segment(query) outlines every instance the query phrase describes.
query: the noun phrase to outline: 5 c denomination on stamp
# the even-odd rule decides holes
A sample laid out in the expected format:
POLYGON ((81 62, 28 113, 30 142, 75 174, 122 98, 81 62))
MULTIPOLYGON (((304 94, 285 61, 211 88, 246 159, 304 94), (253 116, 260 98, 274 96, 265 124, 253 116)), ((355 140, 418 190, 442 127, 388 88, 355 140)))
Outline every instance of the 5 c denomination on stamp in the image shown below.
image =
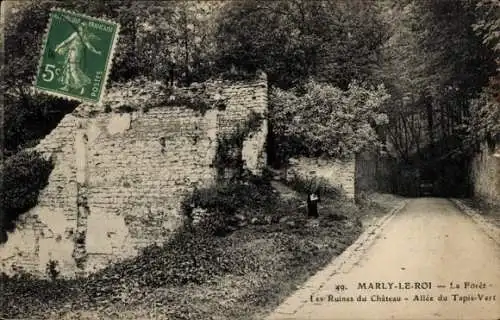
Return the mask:
POLYGON ((114 22, 60 9, 52 9, 49 24, 35 81, 35 89, 53 95, 86 102, 97 103, 101 102, 105 89, 107 77, 110 71, 115 47, 118 39, 119 25, 114 22))

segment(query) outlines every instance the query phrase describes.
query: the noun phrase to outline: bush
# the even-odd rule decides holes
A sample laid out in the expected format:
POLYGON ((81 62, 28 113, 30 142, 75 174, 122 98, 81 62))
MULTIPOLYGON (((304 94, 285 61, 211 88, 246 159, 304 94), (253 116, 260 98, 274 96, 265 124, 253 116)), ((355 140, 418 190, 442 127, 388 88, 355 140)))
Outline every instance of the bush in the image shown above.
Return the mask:
POLYGON ((15 222, 21 214, 34 207, 37 203, 39 193, 47 184, 49 175, 53 168, 53 164, 51 160, 45 160, 39 153, 35 152, 22 151, 8 158, 0 169, 0 181, 2 181, 0 188, 0 235, 0 243, 6 242, 6 231, 12 231, 15 226, 15 222))
POLYGON ((287 163, 289 158, 302 155, 310 157, 349 158, 358 152, 378 146, 381 142, 375 129, 384 127, 388 122, 388 116, 382 112, 382 106, 389 97, 385 88, 381 86, 374 88, 367 88, 354 82, 345 90, 323 83, 311 81, 302 86, 291 90, 271 89, 269 99, 270 117, 269 121, 272 128, 273 161, 277 164, 287 163))
POLYGON ((342 190, 336 187, 331 185, 327 180, 321 177, 303 177, 295 175, 290 179, 285 182, 287 186, 296 191, 300 193, 309 194, 315 186, 318 190, 318 191, 322 197, 337 198, 342 196, 343 192, 342 190))
POLYGON ((239 220, 234 218, 238 215, 245 217, 256 216, 275 213, 278 203, 278 195, 267 180, 254 176, 248 174, 243 181, 239 181, 216 184, 206 188, 197 189, 182 202, 183 213, 192 221, 193 219, 192 213, 194 208, 202 208, 211 213, 209 220, 202 221, 200 227, 206 228, 217 234, 223 234, 237 226, 239 220))
POLYGON ((30 96, 25 99, 6 99, 5 104, 5 120, 3 124, 4 136, 3 146, 3 151, 8 155, 14 154, 18 150, 27 146, 35 144, 38 140, 42 138, 57 126, 61 119, 68 113, 74 110, 78 103, 64 99, 38 95, 34 96, 30 96))

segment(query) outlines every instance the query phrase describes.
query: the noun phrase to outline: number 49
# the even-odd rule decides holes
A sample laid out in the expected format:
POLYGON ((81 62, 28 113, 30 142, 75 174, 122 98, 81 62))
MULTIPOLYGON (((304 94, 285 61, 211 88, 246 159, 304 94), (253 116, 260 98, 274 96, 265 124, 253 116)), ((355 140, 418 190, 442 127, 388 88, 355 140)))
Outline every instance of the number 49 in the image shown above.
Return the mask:
POLYGON ((54 78, 54 76, 59 74, 59 69, 57 69, 55 65, 47 64, 46 63, 45 68, 42 74, 42 79, 46 82, 51 82, 54 78))

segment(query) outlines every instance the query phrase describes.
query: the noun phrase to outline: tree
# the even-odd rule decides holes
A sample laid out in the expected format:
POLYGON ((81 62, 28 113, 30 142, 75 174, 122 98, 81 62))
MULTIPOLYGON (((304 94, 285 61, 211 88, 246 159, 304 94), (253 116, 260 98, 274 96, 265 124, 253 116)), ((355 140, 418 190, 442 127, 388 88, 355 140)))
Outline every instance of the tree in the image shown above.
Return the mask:
POLYGON ((311 77, 316 77, 345 89, 353 79, 370 81, 372 70, 377 61, 379 47, 382 42, 383 26, 377 19, 376 8, 372 2, 360 1, 315 1, 296 0, 292 1, 259 1, 229 2, 223 8, 218 20, 218 29, 216 35, 216 55, 214 60, 218 73, 230 72, 231 67, 235 72, 252 73, 261 68, 268 74, 269 82, 282 88, 289 88, 304 82, 311 77))
POLYGON ((491 147, 500 142, 500 57, 500 18, 500 1, 496 0, 482 0, 477 3, 476 7, 478 18, 477 23, 473 25, 474 30, 483 40, 483 44, 491 49, 497 56, 496 60, 497 68, 496 73, 490 77, 488 85, 484 87, 479 98, 472 101, 471 106, 471 117, 470 136, 479 142, 487 141, 491 147))
POLYGON ((213 39, 215 24, 214 20, 222 3, 221 1, 176 1, 174 2, 160 2, 152 4, 143 9, 137 19, 139 27, 137 38, 140 58, 143 63, 143 73, 148 74, 157 79, 169 79, 188 84, 193 81, 203 81, 213 75, 211 68, 211 58, 214 50, 213 39))
POLYGON ((299 155, 317 157, 322 156, 330 158, 347 159, 356 153, 381 144, 375 128, 387 125, 388 121, 387 115, 382 112, 382 105, 389 97, 383 85, 373 89, 368 89, 353 82, 346 91, 340 89, 327 84, 309 81, 303 89, 285 90, 273 88, 270 95, 270 121, 273 125, 277 149, 283 164, 288 158, 299 155))
POLYGON ((394 19, 397 26, 384 48, 384 65, 380 77, 387 85, 392 97, 390 114, 391 118, 391 142, 403 159, 408 159, 418 153, 417 158, 438 158, 463 155, 467 157, 470 152, 468 144, 463 142, 467 133, 464 128, 467 124, 470 112, 469 101, 476 98, 494 70, 494 53, 482 43, 481 39, 474 33, 472 26, 478 18, 474 5, 475 1, 434 1, 408 1, 394 10, 395 15, 388 17, 394 19))
MULTIPOLYGON (((404 2, 394 1, 385 1, 384 20, 396 26, 392 29, 383 51, 383 65, 379 77, 386 84, 391 95, 391 101, 387 104, 391 125, 389 129, 390 144, 399 156, 401 168, 410 166, 418 171, 421 177, 434 180, 436 189, 440 194, 448 196, 451 189, 466 194, 470 191, 468 187, 468 167, 477 145, 471 132, 481 132, 474 123, 479 123, 478 118, 477 106, 486 100, 481 97, 483 88, 495 71, 495 53, 474 31, 473 25, 478 21, 477 0, 463 1, 441 0, 421 1, 409 0, 404 2)), ((481 112, 488 115, 491 122, 498 121, 491 111, 481 112)))

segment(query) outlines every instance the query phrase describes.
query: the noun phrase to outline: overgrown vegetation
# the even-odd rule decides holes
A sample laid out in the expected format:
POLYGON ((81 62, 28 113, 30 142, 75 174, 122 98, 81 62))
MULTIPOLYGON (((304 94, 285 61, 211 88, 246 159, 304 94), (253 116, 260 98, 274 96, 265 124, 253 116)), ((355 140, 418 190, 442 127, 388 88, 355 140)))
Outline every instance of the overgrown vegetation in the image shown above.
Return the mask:
POLYGON ((3 113, 4 117, 3 121, 3 140, 0 140, 3 154, 7 157, 24 148, 34 146, 42 138, 55 128, 64 115, 74 110, 78 103, 59 98, 50 97, 41 95, 31 96, 26 96, 21 99, 12 99, 7 95, 5 96, 3 113))
POLYGON ((56 280, 60 273, 58 261, 50 259, 46 265, 46 273, 49 279, 53 280, 52 281, 56 280))
MULTIPOLYGON (((11 4, 16 12, 6 11, 5 45, 6 63, 2 66, 3 84, 12 104, 13 115, 22 115, 23 103, 17 102, 31 95, 29 89, 38 58, 37 51, 24 49, 41 41, 51 7, 57 6, 120 22, 123 26, 111 76, 113 83, 123 83, 142 75, 170 86, 202 82, 210 78, 227 77, 237 79, 255 76, 260 69, 267 74, 270 86, 283 90, 281 97, 289 99, 293 96, 304 106, 314 104, 314 112, 332 117, 313 117, 308 108, 284 108, 282 114, 276 113, 270 124, 269 159, 279 166, 288 157, 302 153, 314 154, 325 153, 333 158, 353 153, 373 141, 374 133, 366 126, 364 117, 356 124, 359 114, 351 108, 332 112, 330 103, 320 103, 304 86, 314 80, 329 100, 344 106, 354 103, 354 110, 368 110, 371 99, 382 99, 379 112, 387 114, 390 125, 376 127, 382 142, 389 141, 388 150, 399 158, 402 167, 412 166, 422 171, 436 163, 463 157, 463 163, 475 153, 477 144, 487 141, 492 145, 498 141, 498 62, 499 16, 498 3, 490 0, 455 1, 451 0, 414 1, 305 1, 224 1, 220 2, 174 1, 145 2, 129 0, 90 4, 84 0, 60 1, 44 1, 11 4), (349 97, 359 99, 360 104, 349 101, 349 97), (383 83, 385 90, 376 89, 383 83)), ((175 95, 164 104, 180 102, 204 112, 212 103, 194 96, 175 95)), ((371 128, 380 118, 371 117, 371 128)), ((456 181, 453 177, 445 176, 443 180, 456 181)), ((146 111, 152 106, 146 103, 143 107, 146 111)))
POLYGON ((470 133, 480 141, 486 141, 489 145, 491 149, 500 144, 500 60, 498 57, 500 54, 500 2, 491 0, 480 0, 477 4, 476 9, 476 13, 478 17, 477 22, 473 27, 477 34, 483 39, 483 43, 493 51, 496 55, 496 72, 489 79, 488 86, 484 88, 479 98, 472 101, 471 105, 472 125, 472 129, 470 133))
MULTIPOLYGON (((316 1, 157 1, 43 1, 8 2, 16 11, 7 10, 4 38, 5 63, 1 66, 3 91, 5 95, 4 152, 8 157, 1 169, 0 243, 21 213, 33 206, 50 173, 51 165, 37 156, 17 151, 32 144, 49 132, 74 105, 65 101, 33 95, 29 90, 37 64, 39 51, 25 49, 41 43, 51 7, 55 6, 117 21, 123 26, 110 79, 120 86, 141 74, 170 86, 201 82, 212 77, 243 79, 254 76, 259 68, 268 74, 271 91, 269 157, 278 167, 295 155, 345 157, 388 140, 389 150, 400 159, 399 179, 416 182, 406 177, 431 176, 442 191, 458 190, 457 185, 466 184, 467 165, 478 143, 498 143, 499 125, 498 63, 500 19, 497 0, 456 1, 452 0, 316 1)), ((359 229, 354 218, 360 210, 339 198, 326 201, 318 223, 314 224, 306 219, 302 210, 303 196, 278 198, 267 181, 258 181, 244 173, 240 146, 252 125, 245 124, 232 135, 219 138, 218 158, 213 162, 222 177, 232 169, 234 179, 197 191, 182 204, 188 218, 198 206, 213 215, 197 226, 187 225, 164 246, 147 248, 139 257, 110 267, 87 279, 46 281, 30 279, 27 275, 0 279, 0 317, 13 318, 74 316, 75 310, 88 310, 99 318, 112 317, 125 310, 135 318, 152 317, 147 312, 155 310, 172 318, 201 319, 209 312, 226 319, 251 318, 256 307, 276 305, 298 283, 344 249, 356 236, 359 229)), ((184 104, 203 113, 210 107, 221 106, 205 99, 203 93, 186 91, 163 96, 165 106, 184 104)), ((295 180, 290 185, 300 192, 307 190, 309 181, 295 180)), ((127 101, 120 111, 129 112, 136 108, 127 101)), ((140 106, 146 111, 157 104, 150 102, 140 106)))
MULTIPOLYGON (((152 246, 145 249, 136 257, 109 267, 89 277, 70 280, 58 277, 53 280, 33 279, 26 275, 0 278, 0 317, 17 318, 77 317, 80 311, 101 318, 128 314, 135 318, 149 317, 149 311, 155 308, 159 314, 178 319, 201 319, 208 309, 210 314, 225 319, 260 318, 262 312, 272 309, 299 284, 338 254, 355 239, 360 230, 359 224, 355 222, 360 210, 341 199, 327 199, 330 204, 322 209, 322 215, 317 224, 311 223, 300 208, 305 195, 299 194, 287 200, 280 197, 267 181, 253 177, 243 183, 231 184, 197 192, 186 199, 184 208, 189 211, 194 204, 222 214, 226 217, 246 215, 247 227, 234 229, 222 236, 207 226, 217 223, 211 218, 195 226, 188 224, 179 230, 163 246, 152 246), (266 215, 280 218, 266 220, 266 215), (341 220, 335 219, 339 214, 345 217, 341 220)), ((235 220, 227 219, 223 224, 230 225, 235 220)))
MULTIPOLYGON (((457 1, 444 0, 440 1, 387 1, 388 9, 386 18, 391 24, 390 36, 384 49, 379 77, 387 86, 392 97, 386 107, 390 122, 387 133, 389 142, 398 158, 400 169, 418 170, 423 179, 438 180, 442 191, 460 190, 470 190, 467 167, 470 160, 478 150, 478 145, 491 138, 498 123, 498 104, 487 91, 495 91, 494 86, 498 65, 495 61, 498 56, 498 2, 489 0, 457 1), (462 189, 455 187, 465 184, 462 189), (452 167, 456 170, 445 170, 452 167)), ((443 192, 436 195, 446 196, 443 192)))
POLYGON ((312 77, 329 83, 333 86, 346 89, 353 79, 364 81, 371 81, 383 40, 385 27, 378 15, 378 8, 369 1, 270 1, 264 2, 251 0, 242 2, 226 2, 216 20, 215 44, 213 59, 215 72, 227 71, 228 67, 238 71, 252 72, 260 68, 267 73, 271 85, 286 89, 300 85, 312 77))
POLYGON ((201 208, 206 210, 211 214, 209 220, 200 222, 204 228, 218 234, 225 234, 231 230, 242 226, 241 223, 252 218, 261 218, 265 215, 275 215, 278 204, 278 197, 274 193, 269 183, 255 179, 243 182, 227 182, 196 190, 188 197, 183 201, 183 212, 190 220, 194 220, 192 214, 194 208, 201 208))
POLYGON ((242 178, 244 167, 244 162, 242 156, 243 143, 248 138, 257 130, 260 128, 264 116, 253 111, 252 111, 244 122, 236 124, 234 129, 227 133, 221 132, 217 138, 217 148, 213 164, 217 171, 217 180, 238 180, 242 178), (231 176, 226 178, 225 174, 229 169, 231 172, 231 176))
POLYGON ((201 88, 179 89, 175 89, 171 87, 167 87, 167 94, 168 98, 160 104, 163 106, 184 106, 191 109, 196 111, 203 115, 209 110, 225 108, 225 102, 222 98, 217 100, 207 94, 206 88, 202 87, 201 88))
POLYGON ((384 103, 389 97, 383 86, 369 89, 354 83, 349 86, 348 90, 342 90, 325 83, 310 81, 304 87, 286 91, 276 88, 271 91, 270 98, 270 121, 272 128, 272 150, 273 160, 275 165, 286 163, 290 157, 299 156, 319 157, 324 156, 331 158, 351 158, 355 153, 371 148, 376 150, 383 140, 376 132, 388 125, 388 117, 383 110, 384 103))
POLYGON ((53 164, 51 160, 45 160, 38 152, 22 151, 6 159, 0 168, 0 181, 2 182, 0 186, 0 243, 7 241, 7 231, 12 231, 15 227, 15 223, 20 215, 36 205, 40 190, 46 186, 49 175, 53 168, 53 164))
POLYGON ((193 84, 189 87, 172 87, 162 83, 151 81, 144 77, 138 77, 126 82, 117 84, 109 90, 109 96, 104 105, 104 112, 107 113, 111 112, 128 113, 141 110, 147 113, 151 108, 172 107, 178 107, 183 106, 203 115, 209 110, 224 110, 227 99, 220 94, 209 95, 205 84, 193 84), (112 104, 115 107, 111 108, 112 104))

